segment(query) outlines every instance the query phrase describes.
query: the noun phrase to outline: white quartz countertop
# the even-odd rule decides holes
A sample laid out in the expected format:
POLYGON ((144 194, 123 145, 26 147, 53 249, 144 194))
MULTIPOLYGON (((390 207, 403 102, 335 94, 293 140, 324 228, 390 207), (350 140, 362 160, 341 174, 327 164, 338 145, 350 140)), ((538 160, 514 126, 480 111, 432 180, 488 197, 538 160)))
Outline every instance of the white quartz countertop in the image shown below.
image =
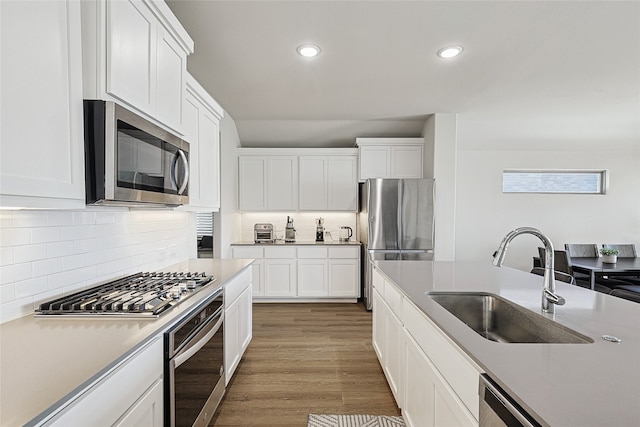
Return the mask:
POLYGON ((361 242, 352 240, 348 242, 330 241, 332 240, 321 242, 310 241, 306 241, 284 242, 283 240, 279 240, 274 243, 256 243, 253 241, 241 241, 231 244, 231 246, 259 246, 263 247, 276 246, 331 246, 335 245, 346 246, 352 245, 353 246, 360 246, 361 242))
POLYGON ((496 294, 541 314, 542 277, 506 267, 498 268, 489 263, 438 262, 422 261, 378 261, 373 262, 384 276, 399 286, 412 301, 473 359, 476 363, 532 416, 540 423, 547 426, 596 427, 608 426, 625 427, 640 426, 640 304, 628 301, 568 284, 556 282, 556 292, 567 300, 565 306, 557 306, 555 314, 546 316, 593 339, 593 344, 520 344, 491 342, 481 337, 424 293, 431 291, 482 291, 496 294), (620 338, 622 343, 611 343, 600 338, 606 334, 620 338))
POLYGON ((17 426, 34 421, 63 403, 79 389, 91 383, 110 367, 120 361, 173 324, 192 307, 210 295, 254 261, 236 259, 230 260, 208 259, 189 260, 161 270, 166 271, 180 271, 203 272, 216 277, 216 281, 206 287, 168 312, 155 319, 132 319, 60 317, 36 317, 29 315, 0 325, 0 426, 17 426))

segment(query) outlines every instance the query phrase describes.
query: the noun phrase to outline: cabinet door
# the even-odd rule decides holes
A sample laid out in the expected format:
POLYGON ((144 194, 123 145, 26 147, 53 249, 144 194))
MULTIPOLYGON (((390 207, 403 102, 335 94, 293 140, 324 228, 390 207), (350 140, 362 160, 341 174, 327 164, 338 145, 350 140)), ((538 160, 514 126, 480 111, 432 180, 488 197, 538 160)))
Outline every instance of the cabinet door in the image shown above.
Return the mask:
POLYGON ((357 196, 358 190, 357 185, 358 181, 357 172, 357 156, 328 156, 327 191, 328 195, 327 210, 332 211, 357 211, 357 196))
POLYGON ((199 174, 199 196, 200 206, 208 207, 215 211, 219 210, 220 206, 220 151, 219 128, 219 119, 209 113, 205 110, 201 110, 199 118, 199 149, 197 161, 199 166, 198 172, 199 174))
POLYGON ((359 261, 355 259, 329 259, 329 296, 334 297, 351 297, 356 298, 359 296, 360 284, 358 279, 359 277, 359 261))
POLYGON ((5 207, 55 208, 85 208, 84 183, 84 163, 81 29, 80 2, 72 1, 9 2, 0 0, 0 36, 3 41, 0 53, 0 85, 2 89, 0 104, 0 204, 5 207))
POLYGON ((225 386, 229 383, 236 368, 239 363, 241 356, 241 346, 239 337, 240 333, 240 313, 239 300, 237 300, 225 308, 224 331, 224 356, 225 378, 225 386))
POLYGON ((163 415, 163 405, 164 395, 163 380, 159 379, 133 406, 130 411, 117 422, 113 427, 160 427, 164 425, 163 415))
POLYGON ((391 152, 390 159, 391 157, 390 176, 393 178, 423 178, 423 147, 418 145, 409 145, 407 146, 393 146, 390 148, 391 152))
POLYGON ((388 146, 359 146, 360 168, 360 180, 363 181, 369 178, 388 178, 390 175, 390 150, 388 146))
POLYGON ((296 259, 265 259, 265 269, 264 275, 265 283, 265 296, 270 297, 291 297, 296 295, 296 259))
POLYGON ((404 333, 401 323, 391 310, 387 309, 385 319, 385 344, 386 348, 385 353, 386 357, 384 367, 388 382, 396 401, 398 407, 403 408, 404 385, 404 381, 405 346, 403 338, 404 333))
POLYGON ((265 295, 264 282, 263 278, 264 272, 264 260, 260 259, 256 259, 252 265, 252 292, 253 296, 260 297, 265 295))
POLYGON ((267 163, 266 158, 257 156, 241 156, 239 159, 239 210, 244 211, 263 211, 267 210, 267 163))
POLYGON ((243 293, 238 300, 239 308, 239 341, 241 353, 244 354, 252 338, 252 288, 248 287, 243 293))
POLYGON ((158 25, 157 45, 156 78, 156 118, 168 126, 177 131, 181 131, 182 101, 185 92, 186 84, 186 66, 187 56, 175 40, 165 29, 158 25))
POLYGON ((327 157, 323 156, 301 156, 299 159, 299 210, 323 211, 328 209, 328 187, 327 189, 328 178, 327 157))
POLYGON ((478 423, 455 393, 449 386, 429 359, 410 335, 404 334, 406 346, 404 370, 405 374, 404 383, 405 397, 403 408, 403 414, 409 426, 418 427, 437 427, 441 426, 462 427, 477 427, 478 423))
POLYGON ((300 259, 298 262, 297 295, 301 297, 323 297, 328 295, 327 259, 300 259))
POLYGON ((267 209, 273 211, 294 211, 298 209, 298 160, 297 156, 267 156, 268 169, 267 178, 267 209))
MULTIPOLYGON (((157 25, 156 19, 144 3, 139 1, 127 0, 107 2, 107 71, 106 92, 148 113, 155 111, 155 92, 156 84, 155 69, 156 65, 157 25)), ((182 102, 180 97, 178 102, 182 102)))
POLYGON ((384 366, 386 356, 385 355, 385 320, 386 314, 385 305, 378 290, 374 288, 372 294, 372 323, 372 344, 380 362, 381 366, 384 366))

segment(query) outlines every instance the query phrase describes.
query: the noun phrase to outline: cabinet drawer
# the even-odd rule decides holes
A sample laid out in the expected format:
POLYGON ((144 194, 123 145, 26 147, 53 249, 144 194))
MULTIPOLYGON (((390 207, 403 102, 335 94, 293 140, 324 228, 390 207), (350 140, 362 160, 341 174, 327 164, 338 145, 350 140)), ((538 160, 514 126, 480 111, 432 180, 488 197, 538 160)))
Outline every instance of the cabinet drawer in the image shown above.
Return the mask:
POLYGON ((393 312, 400 320, 401 322, 403 321, 402 310, 402 302, 403 298, 402 294, 393 284, 388 281, 385 281, 383 295, 384 299, 387 303, 389 307, 393 312))
POLYGON ((264 257, 263 252, 263 247, 242 246, 233 247, 233 258, 248 259, 260 259, 264 257))
POLYGON ((360 249, 357 245, 352 247, 329 247, 329 258, 359 258, 360 249))
POLYGON ((328 251, 326 247, 301 247, 297 249, 297 255, 299 259, 326 259, 328 251))
POLYGON ((238 275, 232 279, 224 285, 224 301, 225 305, 229 305, 233 303, 237 298, 252 282, 252 268, 246 268, 238 275))
POLYGON ((296 247, 269 247, 264 249, 264 257, 270 259, 291 259, 296 260, 296 247))
POLYGON ((64 427, 74 425, 113 425, 146 391, 152 385, 162 376, 163 368, 163 339, 157 337, 88 389, 52 420, 46 423, 47 426, 57 426, 64 427))

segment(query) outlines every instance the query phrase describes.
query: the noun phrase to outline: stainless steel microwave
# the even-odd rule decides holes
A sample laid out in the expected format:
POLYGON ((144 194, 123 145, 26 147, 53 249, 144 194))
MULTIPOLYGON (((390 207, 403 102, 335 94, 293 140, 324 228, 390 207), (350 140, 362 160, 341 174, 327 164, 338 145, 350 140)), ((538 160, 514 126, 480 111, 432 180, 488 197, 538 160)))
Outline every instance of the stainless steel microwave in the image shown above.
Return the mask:
POLYGON ((176 206, 188 203, 189 163, 189 144, 185 141, 116 103, 111 101, 93 100, 84 100, 84 123, 86 204, 117 205, 176 206))

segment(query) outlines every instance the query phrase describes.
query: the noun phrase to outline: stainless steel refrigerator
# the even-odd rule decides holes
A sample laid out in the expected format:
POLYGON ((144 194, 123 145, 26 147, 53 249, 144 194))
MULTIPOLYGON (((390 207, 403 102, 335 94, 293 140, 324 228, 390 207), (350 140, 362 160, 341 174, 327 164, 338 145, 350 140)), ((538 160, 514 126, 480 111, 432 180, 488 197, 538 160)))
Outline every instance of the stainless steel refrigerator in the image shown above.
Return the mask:
POLYGON ((370 179, 359 185, 360 199, 360 210, 357 221, 359 240, 363 243, 362 266, 362 295, 366 309, 371 310, 372 306, 371 260, 432 260, 434 255, 434 199, 435 183, 433 179, 370 179))

